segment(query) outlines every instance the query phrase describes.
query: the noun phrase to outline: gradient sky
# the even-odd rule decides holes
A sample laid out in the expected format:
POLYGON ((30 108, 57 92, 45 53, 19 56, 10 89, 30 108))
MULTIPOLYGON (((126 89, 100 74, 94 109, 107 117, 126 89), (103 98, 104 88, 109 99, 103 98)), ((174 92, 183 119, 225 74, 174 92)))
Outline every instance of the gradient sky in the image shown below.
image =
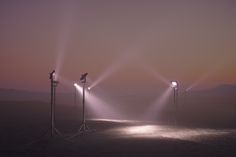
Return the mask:
POLYGON ((147 68, 159 73, 168 80, 174 79, 180 81, 186 89, 197 81, 202 80, 199 86, 206 87, 222 84, 236 84, 236 2, 231 0, 152 0, 50 0, 0 0, 0 88, 16 88, 34 90, 48 90, 49 81, 48 74, 54 68, 62 76, 71 80, 78 80, 82 72, 88 72, 91 79, 96 80, 109 67, 116 70, 101 85, 110 87, 149 88, 160 86, 164 84, 155 78, 147 68), (119 68, 113 68, 115 64, 119 64, 119 68))

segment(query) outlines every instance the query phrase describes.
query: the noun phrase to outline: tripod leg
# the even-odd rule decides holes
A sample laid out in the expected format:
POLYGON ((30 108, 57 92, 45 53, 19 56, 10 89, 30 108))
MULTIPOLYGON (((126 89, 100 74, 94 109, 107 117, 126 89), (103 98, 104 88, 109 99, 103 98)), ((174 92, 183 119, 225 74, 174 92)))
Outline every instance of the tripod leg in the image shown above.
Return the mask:
POLYGON ((57 135, 62 137, 63 136, 57 128, 54 128, 54 130, 57 135))
POLYGON ((90 131, 90 129, 86 123, 85 127, 87 128, 84 128, 88 131, 90 131))

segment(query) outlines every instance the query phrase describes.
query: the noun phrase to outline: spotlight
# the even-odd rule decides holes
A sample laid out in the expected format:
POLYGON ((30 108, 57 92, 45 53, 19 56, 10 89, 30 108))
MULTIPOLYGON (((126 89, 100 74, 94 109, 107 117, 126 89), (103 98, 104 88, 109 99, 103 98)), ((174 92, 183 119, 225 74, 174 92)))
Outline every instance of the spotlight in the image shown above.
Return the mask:
POLYGON ((86 83, 86 78, 88 74, 89 73, 85 73, 81 75, 80 79, 81 83, 86 83))
POLYGON ((91 89, 91 87, 88 87, 89 92, 91 89))
MULTIPOLYGON (((85 92, 86 78, 88 74, 89 73, 85 73, 81 75, 80 80, 83 85, 82 92, 82 108, 83 106, 82 115, 82 123, 77 133, 71 137, 70 138, 76 137, 77 136, 81 134, 82 133, 87 132, 85 131, 90 131, 90 129, 87 124, 86 122, 85 115, 85 92)), ((76 83, 74 83, 74 86, 77 88, 80 86, 76 83)))
POLYGON ((53 77, 55 73, 55 70, 54 70, 50 73, 48 74, 50 75, 49 79, 53 80, 54 78, 53 77))
POLYGON ((49 77, 51 85, 50 84, 51 88, 51 137, 54 137, 55 135, 55 133, 59 135, 61 135, 61 133, 56 129, 55 124, 55 115, 56 99, 56 88, 59 82, 55 80, 55 70, 53 70, 50 74, 49 72, 49 77))
POLYGON ((171 84, 172 88, 177 88, 177 84, 178 85, 176 81, 172 81, 171 84))

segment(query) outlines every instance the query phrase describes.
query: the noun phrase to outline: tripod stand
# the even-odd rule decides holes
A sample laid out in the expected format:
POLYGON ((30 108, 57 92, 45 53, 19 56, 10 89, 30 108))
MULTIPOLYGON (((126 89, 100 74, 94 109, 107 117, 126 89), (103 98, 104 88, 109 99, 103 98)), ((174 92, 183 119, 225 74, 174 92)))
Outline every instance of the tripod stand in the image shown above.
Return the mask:
POLYGON ((51 108, 51 124, 50 129, 49 129, 37 139, 23 146, 30 146, 36 143, 46 140, 53 141, 55 136, 60 137, 64 136, 60 133, 60 132, 55 126, 55 112, 56 96, 56 88, 59 82, 54 80, 55 74, 55 70, 54 70, 50 73, 49 74, 51 95, 50 93, 51 96, 50 102, 51 108))
POLYGON ((49 80, 50 78, 51 82, 50 80, 51 84, 51 128, 50 133, 51 131, 51 137, 54 137, 56 135, 62 136, 62 135, 59 131, 55 126, 55 112, 56 96, 56 88, 59 82, 57 81, 55 81, 55 70, 53 70, 50 74, 49 80))
POLYGON ((80 79, 81 83, 83 83, 82 98, 82 108, 83 106, 82 113, 82 124, 81 124, 79 129, 76 134, 70 137, 71 138, 73 138, 79 135, 87 132, 91 132, 91 130, 88 126, 86 122, 85 115, 85 90, 86 80, 86 76, 89 74, 87 73, 86 73, 82 75, 80 79))

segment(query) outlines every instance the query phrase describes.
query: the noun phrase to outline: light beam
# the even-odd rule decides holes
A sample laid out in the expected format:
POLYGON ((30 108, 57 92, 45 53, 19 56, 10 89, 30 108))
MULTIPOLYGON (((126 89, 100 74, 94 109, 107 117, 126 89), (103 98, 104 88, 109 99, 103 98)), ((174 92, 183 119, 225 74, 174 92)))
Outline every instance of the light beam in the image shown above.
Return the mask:
POLYGON ((153 119, 158 116, 161 112, 167 103, 167 101, 168 101, 171 94, 172 88, 170 87, 168 87, 155 101, 151 104, 147 110, 147 111, 144 118, 147 118, 151 120, 155 120, 153 119))
POLYGON ((67 46, 69 41, 69 37, 72 23, 74 18, 73 15, 74 17, 75 5, 72 3, 67 3, 68 5, 63 9, 65 9, 62 16, 62 21, 61 28, 59 36, 58 46, 58 50, 57 51, 58 55, 56 59, 56 62, 55 69, 57 72, 56 80, 59 75, 60 75, 61 69, 61 67, 63 63, 65 56, 67 46))
POLYGON ((208 138, 221 136, 229 134, 235 133, 235 130, 222 130, 210 129, 190 128, 179 128, 167 126, 150 124, 146 125, 139 125, 123 127, 116 128, 107 130, 105 134, 113 135, 114 138, 141 138, 156 139, 161 138, 176 139, 189 141, 196 142, 204 142, 204 139, 208 138))

